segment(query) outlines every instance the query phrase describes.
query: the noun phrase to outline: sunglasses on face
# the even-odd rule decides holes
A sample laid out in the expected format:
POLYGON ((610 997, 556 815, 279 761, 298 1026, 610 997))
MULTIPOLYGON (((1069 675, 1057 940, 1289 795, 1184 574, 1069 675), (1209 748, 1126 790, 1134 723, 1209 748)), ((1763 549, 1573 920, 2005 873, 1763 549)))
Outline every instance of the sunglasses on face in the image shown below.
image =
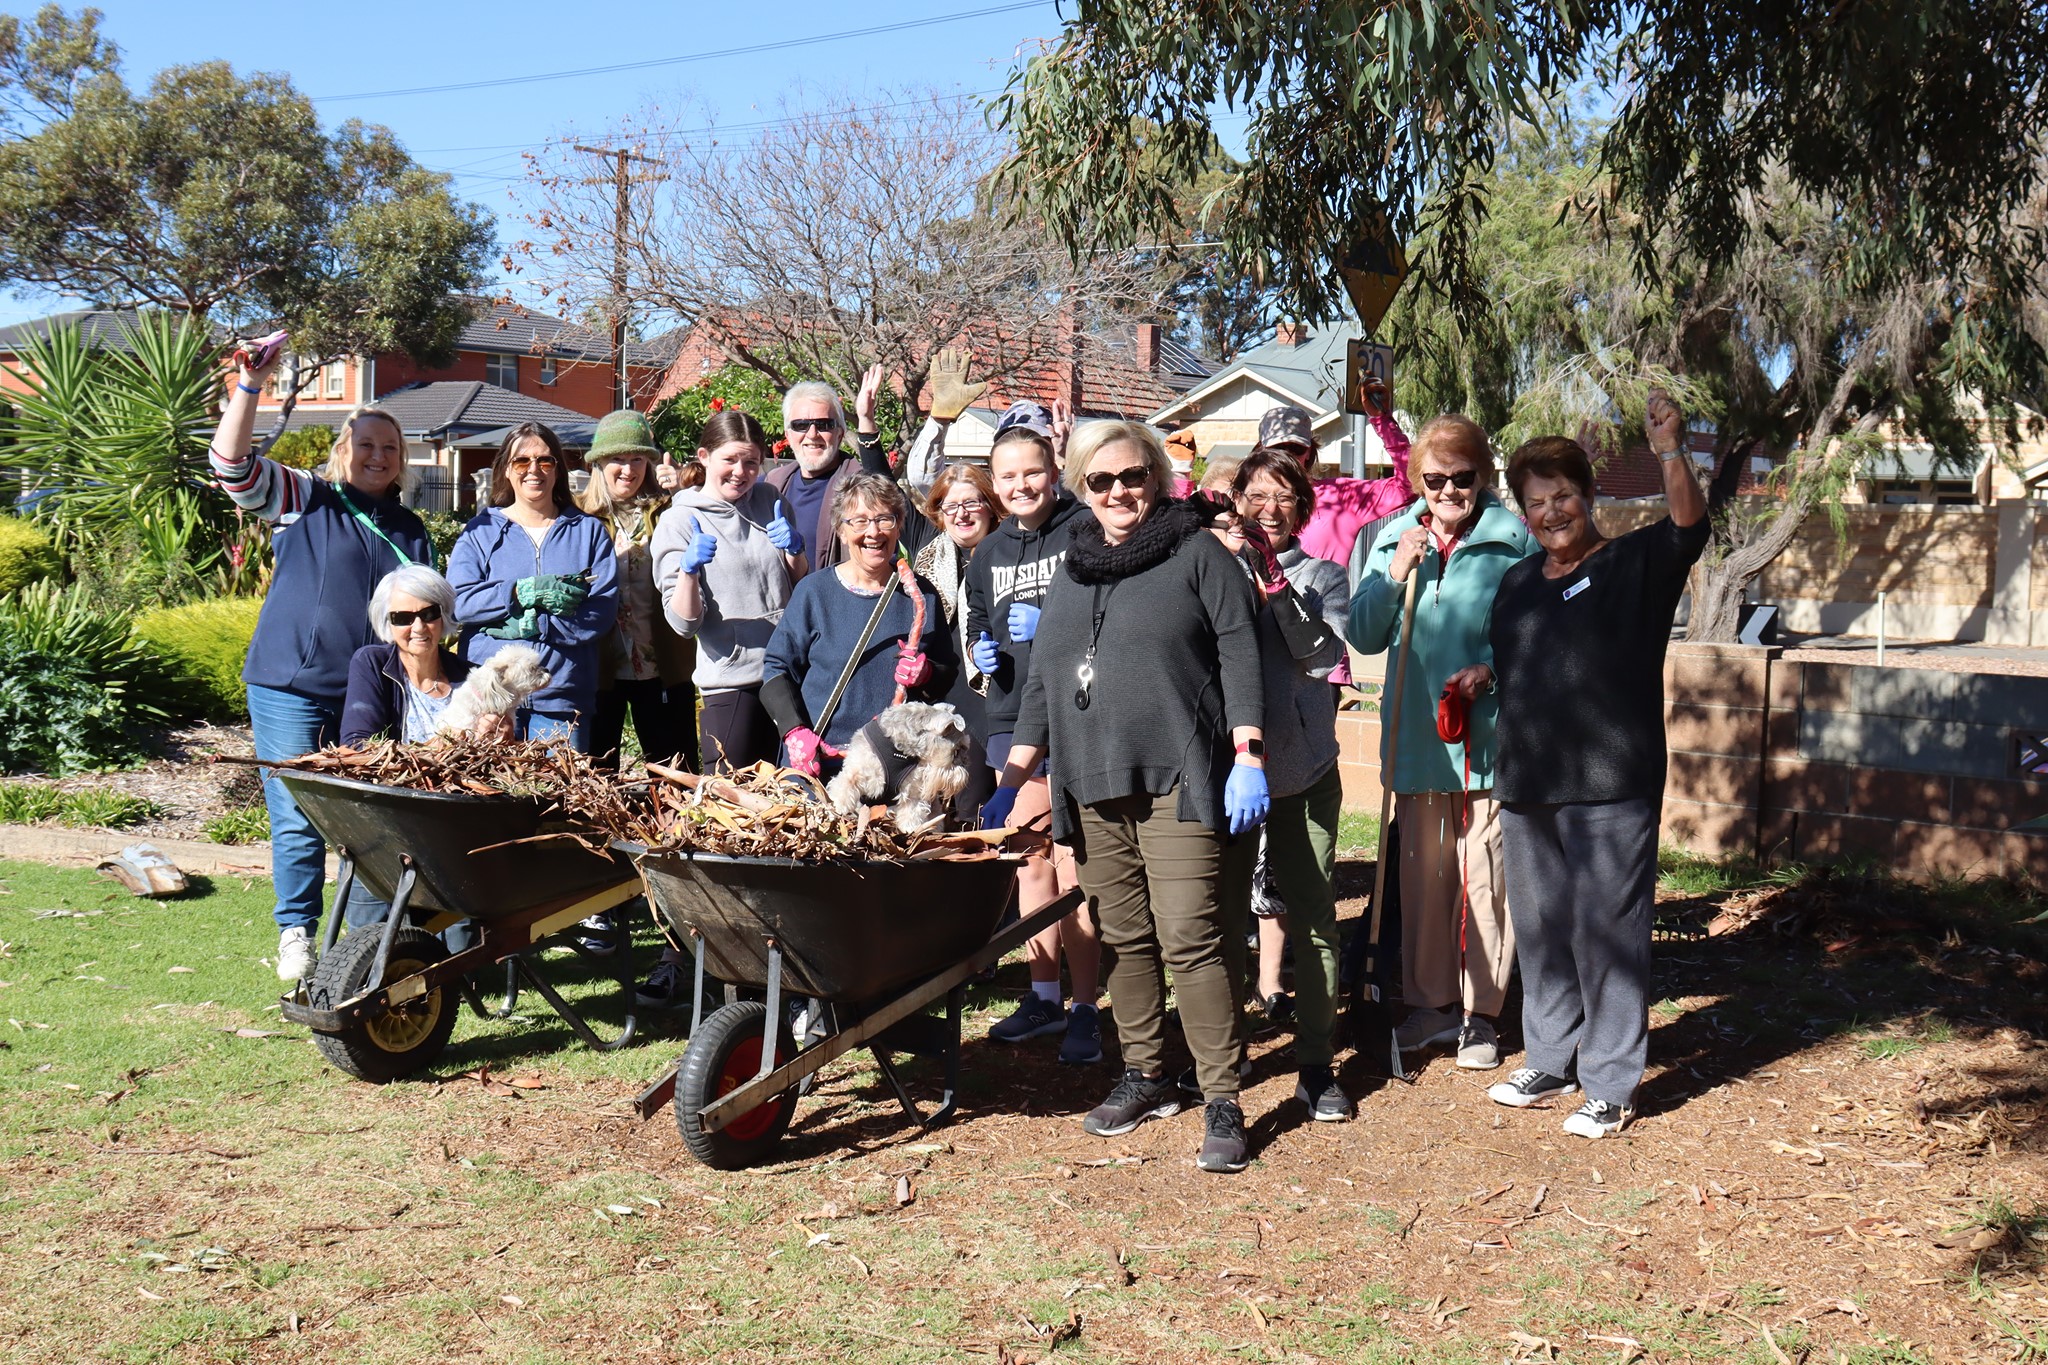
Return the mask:
POLYGON ((815 432, 831 433, 839 430, 837 420, 829 418, 814 418, 792 419, 786 422, 786 426, 789 431, 801 434, 807 434, 815 432))
POLYGON ((515 457, 509 463, 509 467, 514 473, 523 474, 531 470, 550 472, 557 468, 557 460, 551 455, 536 457, 515 457))
POLYGON ((1146 465, 1127 467, 1121 471, 1091 472, 1084 477, 1085 485, 1090 492, 1099 495, 1107 493, 1115 485, 1134 490, 1143 486, 1151 475, 1150 467, 1146 465))
POLYGON ((433 624, 442 621, 442 610, 438 605, 430 604, 420 609, 414 610, 394 610, 387 613, 387 622, 393 627, 406 627, 418 622, 422 624, 433 624))
POLYGON ((1451 474, 1437 473, 1427 473, 1423 475, 1423 483, 1429 492, 1440 492, 1447 483, 1460 490, 1471 490, 1478 480, 1478 471, 1470 469, 1464 469, 1451 474))

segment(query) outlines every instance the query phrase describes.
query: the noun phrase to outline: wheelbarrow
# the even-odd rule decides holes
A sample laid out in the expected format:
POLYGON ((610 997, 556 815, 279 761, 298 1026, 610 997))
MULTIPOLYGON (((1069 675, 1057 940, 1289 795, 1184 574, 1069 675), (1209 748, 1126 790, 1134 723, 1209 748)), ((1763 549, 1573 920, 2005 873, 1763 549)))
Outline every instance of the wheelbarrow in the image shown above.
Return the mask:
POLYGON ((1079 890, 997 931, 1016 894, 1017 858, 841 863, 648 851, 632 847, 655 911, 695 948, 697 981, 689 1046, 679 1061, 639 1095, 635 1108, 645 1120, 673 1102, 676 1125, 691 1156, 716 1169, 737 1169, 763 1160, 789 1127, 799 1094, 824 1067, 854 1048, 866 1046, 911 1121, 930 1128, 948 1120, 956 1110, 965 984, 1037 932, 1079 907, 1079 890), (943 1102, 929 1115, 920 1110, 891 1059, 892 1052, 937 1057, 944 1065, 943 1102), (824 1017, 826 1036, 799 1051, 783 1014, 791 996, 809 997, 824 1017), (726 1004, 702 1018, 706 971, 726 985, 726 1004), (765 1000, 737 999, 741 987, 765 990, 765 1000), (923 1013, 943 998, 944 1018, 923 1013))
MULTIPOLYGON (((609 972, 617 978, 625 1009, 623 1031, 606 1040, 537 972, 530 952, 545 939, 639 895, 640 878, 629 858, 567 838, 531 840, 549 831, 547 804, 539 798, 441 793, 371 784, 324 774, 281 771, 277 775, 339 858, 338 888, 321 934, 318 964, 310 978, 280 1000, 283 1017, 312 1029, 316 1045, 331 1065, 360 1079, 384 1083, 429 1066, 446 1046, 459 1011, 458 990, 482 1018, 507 1018, 516 1005, 522 976, 583 1042, 605 1052, 627 1045, 635 1031, 629 933, 622 925, 612 936, 609 972), (381 926, 365 926, 337 940, 351 888, 358 883, 391 907, 381 926), (486 1007, 469 974, 501 961, 507 964, 505 999, 497 1008, 486 1007), (479 941, 452 955, 436 932, 465 920, 474 923, 479 941)), ((573 937, 564 941, 586 956, 589 952, 573 937)))

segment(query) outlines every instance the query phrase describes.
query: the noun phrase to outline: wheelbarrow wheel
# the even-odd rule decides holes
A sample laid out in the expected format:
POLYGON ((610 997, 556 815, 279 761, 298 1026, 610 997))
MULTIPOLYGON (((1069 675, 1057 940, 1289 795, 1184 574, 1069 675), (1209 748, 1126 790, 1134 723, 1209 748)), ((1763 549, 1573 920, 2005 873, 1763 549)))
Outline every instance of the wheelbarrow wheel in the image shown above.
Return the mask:
MULTIPOLYGON (((456 991, 442 986, 399 1005, 377 1018, 360 1020, 341 1033, 314 1033, 315 1045, 331 1065, 361 1080, 382 1083, 405 1077, 430 1064, 446 1048, 460 1008, 456 991)), ((382 983, 370 982, 381 934, 378 926, 366 926, 346 936, 318 962, 308 996, 315 1008, 330 1009, 382 983)), ((398 981, 447 958, 447 950, 438 938, 410 925, 397 929, 386 966, 385 982, 398 981)))
MULTIPOLYGON (((691 1039, 677 1074, 673 1105, 677 1126, 690 1155, 718 1170, 740 1169, 763 1160, 788 1128, 798 1098, 794 1087, 734 1119, 720 1130, 706 1129, 699 1116, 702 1108, 753 1079, 759 1071, 769 1020, 764 1002, 744 1001, 724 1006, 705 1018, 691 1039)), ((785 1060, 796 1055, 786 1024, 776 1021, 777 1057, 785 1060)))

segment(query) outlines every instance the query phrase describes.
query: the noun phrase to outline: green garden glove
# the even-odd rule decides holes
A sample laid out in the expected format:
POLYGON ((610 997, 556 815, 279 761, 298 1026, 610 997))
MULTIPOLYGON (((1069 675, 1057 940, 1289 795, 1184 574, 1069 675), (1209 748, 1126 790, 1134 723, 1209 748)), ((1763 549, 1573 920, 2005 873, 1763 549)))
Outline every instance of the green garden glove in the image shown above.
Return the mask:
POLYGON ((539 575, 517 581, 515 585, 515 599, 520 606, 539 609, 553 615, 566 615, 576 611, 588 595, 587 585, 575 576, 553 575, 539 575))
POLYGON ((498 626, 483 629, 483 634, 501 640, 534 640, 540 638, 539 612, 530 608, 525 612, 512 616, 498 626))

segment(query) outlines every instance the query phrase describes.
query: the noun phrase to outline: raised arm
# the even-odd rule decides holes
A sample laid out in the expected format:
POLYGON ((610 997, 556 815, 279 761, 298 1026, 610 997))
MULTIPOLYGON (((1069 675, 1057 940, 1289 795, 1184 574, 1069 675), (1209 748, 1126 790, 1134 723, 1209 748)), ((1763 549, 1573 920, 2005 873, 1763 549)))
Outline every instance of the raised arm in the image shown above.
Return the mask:
POLYGON ((254 454, 252 446, 261 388, 278 366, 279 356, 275 353, 253 368, 245 359, 238 365, 237 382, 229 391, 209 453, 209 463, 217 482, 240 509, 271 523, 298 516, 308 506, 315 485, 311 475, 254 454))
POLYGON ((1661 391, 1652 391, 1646 407, 1645 432, 1651 450, 1658 456, 1670 519, 1678 527, 1693 527, 1707 515, 1706 499, 1693 472, 1684 417, 1674 402, 1661 391))

